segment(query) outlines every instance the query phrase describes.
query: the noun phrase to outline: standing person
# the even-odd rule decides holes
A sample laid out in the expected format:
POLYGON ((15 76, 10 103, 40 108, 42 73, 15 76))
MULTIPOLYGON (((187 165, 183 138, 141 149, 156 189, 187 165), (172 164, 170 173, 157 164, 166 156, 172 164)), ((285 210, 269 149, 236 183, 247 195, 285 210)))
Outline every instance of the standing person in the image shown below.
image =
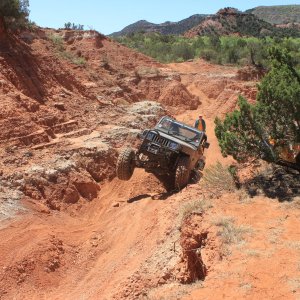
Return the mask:
POLYGON ((199 119, 196 120, 194 127, 201 131, 205 132, 206 130, 206 124, 202 116, 203 115, 199 115, 199 119))

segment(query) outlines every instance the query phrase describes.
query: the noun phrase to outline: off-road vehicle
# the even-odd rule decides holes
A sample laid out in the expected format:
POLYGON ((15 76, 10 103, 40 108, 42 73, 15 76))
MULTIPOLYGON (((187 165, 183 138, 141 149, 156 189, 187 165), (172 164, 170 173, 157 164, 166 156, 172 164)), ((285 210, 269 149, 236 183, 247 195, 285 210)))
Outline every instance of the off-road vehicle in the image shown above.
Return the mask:
POLYGON ((205 133, 167 116, 160 118, 160 120, 153 129, 143 131, 143 133, 139 134, 140 144, 137 150, 130 148, 123 149, 119 155, 116 168, 117 177, 122 180, 130 180, 135 168, 142 168, 146 171, 158 176, 162 176, 166 175, 173 180, 174 187, 179 190, 186 186, 191 178, 191 174, 197 174, 204 168, 205 164, 204 149, 209 147, 209 143, 206 142, 207 138, 205 133))

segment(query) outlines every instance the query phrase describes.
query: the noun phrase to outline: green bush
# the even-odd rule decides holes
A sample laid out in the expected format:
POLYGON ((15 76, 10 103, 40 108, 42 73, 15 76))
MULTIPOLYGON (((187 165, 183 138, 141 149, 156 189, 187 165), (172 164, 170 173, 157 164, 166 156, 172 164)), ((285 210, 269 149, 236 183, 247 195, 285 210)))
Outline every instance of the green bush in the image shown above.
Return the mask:
POLYGON ((0 24, 5 26, 6 30, 8 28, 16 27, 16 28, 24 26, 27 22, 27 20, 29 13, 29 1, 27 0, 1 0, 0 3, 0 24))
POLYGON ((253 105, 249 104, 246 99, 240 97, 239 102, 239 109, 227 115, 224 122, 217 118, 215 121, 216 125, 215 130, 223 155, 232 155, 237 161, 245 161, 252 157, 260 158, 270 162, 277 162, 283 148, 300 142, 300 77, 293 65, 292 59, 286 50, 283 50, 272 46, 269 50, 269 55, 270 63, 272 67, 268 74, 263 78, 258 88, 257 103, 253 105))

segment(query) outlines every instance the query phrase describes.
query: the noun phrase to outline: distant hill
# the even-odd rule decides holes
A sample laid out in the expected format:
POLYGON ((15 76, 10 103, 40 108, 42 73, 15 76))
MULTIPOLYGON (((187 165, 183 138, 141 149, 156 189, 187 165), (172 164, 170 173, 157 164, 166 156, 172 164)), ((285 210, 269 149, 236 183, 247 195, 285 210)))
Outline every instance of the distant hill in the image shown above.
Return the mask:
POLYGON ((116 37, 138 32, 157 32, 165 35, 172 34, 178 35, 182 34, 197 25, 209 15, 202 14, 196 14, 189 17, 178 22, 166 22, 158 24, 151 23, 145 20, 141 20, 126 27, 121 31, 110 34, 110 36, 116 37))
POLYGON ((300 5, 281 5, 279 6, 260 6, 246 11, 246 13, 250 13, 253 14, 259 18, 263 20, 272 24, 279 24, 296 23, 300 23, 300 5))
POLYGON ((300 5, 284 5, 280 6, 261 6, 242 12, 238 11, 237 9, 231 8, 220 9, 217 13, 212 15, 200 14, 196 14, 189 17, 178 22, 166 22, 159 24, 151 23, 145 20, 141 20, 128 26, 118 32, 113 33, 109 36, 117 37, 139 32, 149 33, 150 32, 156 32, 165 35, 171 34, 178 35, 183 35, 190 37, 201 35, 210 35, 214 34, 221 35, 233 35, 262 37, 265 36, 274 36, 283 37, 287 36, 296 37, 300 36, 299 24, 300 22, 300 5))
POLYGON ((259 19, 256 15, 249 13, 244 13, 237 10, 233 8, 226 8, 219 10, 216 14, 206 18, 193 28, 187 31, 185 34, 186 37, 192 37, 202 35, 227 35, 250 36, 258 37, 271 36, 283 37, 287 36, 298 37, 300 36, 300 31, 295 28, 279 28, 263 20, 259 19))

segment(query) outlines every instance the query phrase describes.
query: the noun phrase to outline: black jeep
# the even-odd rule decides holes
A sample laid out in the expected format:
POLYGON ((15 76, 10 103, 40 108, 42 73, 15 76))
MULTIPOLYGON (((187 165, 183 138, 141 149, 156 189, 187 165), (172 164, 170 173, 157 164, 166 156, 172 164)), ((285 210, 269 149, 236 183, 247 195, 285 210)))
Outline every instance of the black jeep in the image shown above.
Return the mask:
POLYGON ((191 178, 192 174, 198 174, 199 170, 203 170, 205 164, 204 149, 209 147, 209 143, 206 142, 207 138, 205 133, 167 116, 161 118, 157 125, 152 130, 145 130, 139 136, 141 142, 138 151, 131 148, 125 148, 119 155, 116 168, 117 177, 122 180, 129 180, 131 177, 135 168, 142 168, 146 171, 152 173, 157 176, 167 176, 174 179, 175 188, 179 190, 186 186, 191 178))

